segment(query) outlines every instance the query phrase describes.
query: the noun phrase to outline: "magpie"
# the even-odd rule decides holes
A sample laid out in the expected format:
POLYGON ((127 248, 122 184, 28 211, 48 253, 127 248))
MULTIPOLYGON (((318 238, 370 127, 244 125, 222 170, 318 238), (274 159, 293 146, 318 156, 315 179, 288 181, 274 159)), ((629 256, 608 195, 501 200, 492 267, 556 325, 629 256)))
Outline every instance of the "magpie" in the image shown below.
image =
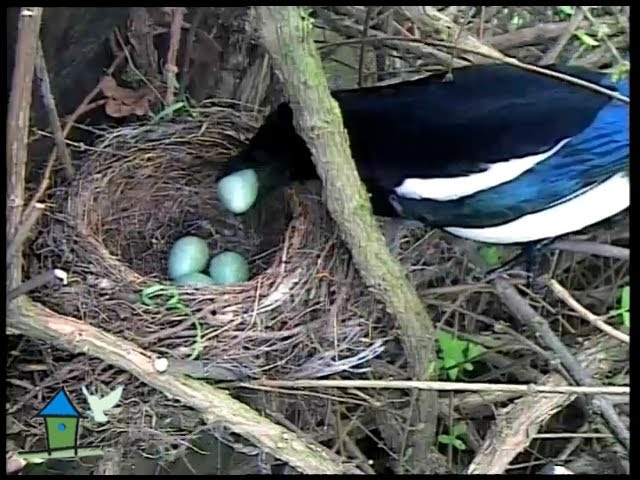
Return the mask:
MULTIPOLYGON (((374 215, 417 221, 462 238, 490 244, 520 245, 531 249, 609 218, 625 210, 630 205, 629 164, 629 104, 574 82, 504 64, 489 64, 454 68, 451 79, 445 73, 389 85, 332 91, 341 112, 357 171, 369 193, 374 215)), ((319 178, 304 140, 296 133, 290 102, 282 102, 269 115, 245 148, 230 160, 218 177, 219 183, 250 172, 257 185, 255 200, 246 209, 277 187, 319 178)), ((552 69, 629 97, 629 79, 614 81, 607 73, 555 65, 552 69)))

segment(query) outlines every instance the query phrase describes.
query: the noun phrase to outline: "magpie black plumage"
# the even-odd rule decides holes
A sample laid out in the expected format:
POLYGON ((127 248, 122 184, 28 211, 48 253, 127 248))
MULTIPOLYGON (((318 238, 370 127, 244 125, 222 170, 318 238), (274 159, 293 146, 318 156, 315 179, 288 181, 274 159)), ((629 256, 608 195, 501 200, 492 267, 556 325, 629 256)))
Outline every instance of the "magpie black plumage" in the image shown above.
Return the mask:
MULTIPOLYGON (((471 66, 453 70, 453 80, 447 81, 440 75, 389 85, 332 92, 340 107, 358 173, 371 195, 375 215, 416 220, 464 238, 495 244, 528 244, 574 232, 613 216, 628 207, 630 198, 628 170, 629 160, 629 105, 604 94, 567 81, 507 65, 471 66)), ((272 112, 245 149, 229 162, 220 179, 243 169, 253 169, 257 175, 260 197, 277 187, 318 177, 305 141, 295 132, 291 107, 285 101, 272 112)), ((614 83, 606 73, 556 67, 554 69, 629 96, 628 79, 614 83)))

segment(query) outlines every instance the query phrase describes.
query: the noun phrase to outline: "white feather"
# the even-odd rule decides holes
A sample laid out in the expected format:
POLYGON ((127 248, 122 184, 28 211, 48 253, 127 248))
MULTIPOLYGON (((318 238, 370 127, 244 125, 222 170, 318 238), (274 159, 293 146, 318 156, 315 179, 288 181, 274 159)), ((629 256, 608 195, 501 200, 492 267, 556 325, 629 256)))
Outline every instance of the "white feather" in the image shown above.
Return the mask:
POLYGON ((500 244, 527 242, 554 237, 577 231, 615 215, 627 208, 630 204, 630 180, 626 173, 622 172, 613 176, 601 184, 578 196, 574 196, 565 202, 557 204, 549 209, 523 216, 516 220, 499 226, 484 228, 467 228, 449 227, 444 229, 457 236, 481 242, 500 244))
POLYGON ((493 164, 485 171, 478 173, 458 177, 426 179, 414 178, 405 179, 401 185, 394 190, 401 197, 417 199, 428 199, 442 201, 452 200, 471 195, 477 192, 489 189, 501 184, 511 181, 558 151, 569 139, 565 139, 549 151, 534 155, 510 160, 493 164))

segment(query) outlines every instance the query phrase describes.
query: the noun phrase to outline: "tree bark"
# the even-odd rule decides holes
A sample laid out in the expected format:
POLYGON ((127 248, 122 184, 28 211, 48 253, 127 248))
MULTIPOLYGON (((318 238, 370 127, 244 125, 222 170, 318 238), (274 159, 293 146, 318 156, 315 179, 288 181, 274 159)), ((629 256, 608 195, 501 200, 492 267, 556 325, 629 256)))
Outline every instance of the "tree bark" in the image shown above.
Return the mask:
MULTIPOLYGON (((339 106, 331 96, 318 52, 312 39, 313 21, 301 7, 291 6, 257 6, 263 43, 272 56, 276 68, 285 81, 285 88, 292 104, 296 129, 306 141, 312 153, 312 157, 323 184, 326 204, 352 254, 355 263, 364 280, 397 321, 401 331, 406 352, 415 378, 421 380, 431 379, 437 372, 435 365, 435 338, 433 324, 401 265, 390 254, 374 217, 367 192, 359 177, 352 157, 339 106)), ((419 392, 417 405, 419 410, 411 444, 414 471, 422 469, 416 464, 427 459, 434 441, 437 416, 437 394, 433 392, 419 392)))
MULTIPOLYGON (((22 7, 20 11, 15 65, 9 102, 7 118, 7 156, 6 160, 7 168, 7 218, 6 231, 7 239, 9 243, 17 231, 21 220, 24 203, 25 178, 30 115, 32 99, 32 85, 36 55, 36 46, 38 42, 43 8, 39 7, 22 7)), ((22 264, 22 250, 18 248, 13 258, 8 259, 6 291, 15 287, 21 282, 22 264)))

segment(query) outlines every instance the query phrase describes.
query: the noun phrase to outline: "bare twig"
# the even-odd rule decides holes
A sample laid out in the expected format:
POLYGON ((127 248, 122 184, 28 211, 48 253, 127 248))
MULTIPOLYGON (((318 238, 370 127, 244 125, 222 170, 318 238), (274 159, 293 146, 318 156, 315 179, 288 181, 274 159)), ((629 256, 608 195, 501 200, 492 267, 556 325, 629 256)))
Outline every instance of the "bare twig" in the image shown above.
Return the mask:
POLYGON ((174 94, 174 88, 176 84, 177 64, 177 56, 180 42, 181 32, 185 8, 183 7, 171 7, 172 19, 170 34, 170 44, 167 56, 167 61, 165 67, 165 71, 167 88, 165 100, 166 105, 169 106, 173 104, 174 94))
MULTIPOLYGON (((467 474, 503 474, 517 455, 524 451, 545 423, 555 414, 567 406, 575 400, 577 394, 572 394, 564 396, 543 394, 523 397, 517 400, 498 413, 494 427, 488 432, 482 446, 468 468, 467 474)), ((609 371, 611 363, 608 353, 610 348, 615 348, 617 344, 615 340, 605 336, 592 338, 586 342, 581 352, 576 355, 578 361, 597 375, 604 375, 609 371)), ((541 384, 551 388, 563 386, 567 386, 567 381, 563 375, 553 371, 544 377, 541 384)))
MULTIPOLYGON (((23 212, 24 204, 25 174, 26 170, 29 123, 32 98, 32 86, 36 53, 36 46, 38 41, 43 7, 21 7, 18 28, 18 35, 11 91, 9 101, 7 119, 7 154, 6 158, 7 172, 7 210, 6 239, 12 239, 18 230, 23 212)), ((15 245, 15 254, 9 261, 7 268, 7 290, 12 289, 20 283, 22 270, 22 253, 20 247, 15 245)))
POLYGON ((589 89, 625 103, 630 103, 630 99, 626 96, 596 84, 559 72, 524 63, 508 57, 496 57, 486 51, 478 51, 449 43, 403 36, 386 36, 379 33, 377 36, 370 36, 366 38, 359 38, 346 40, 332 43, 331 46, 359 43, 364 41, 371 42, 389 42, 394 43, 403 42, 416 43, 454 49, 487 57, 522 69, 551 77, 589 89))
POLYGON ((74 172, 69 152, 64 142, 64 135, 60 123, 54 98, 51 89, 49 76, 40 39, 37 44, 35 69, 40 81, 40 87, 43 103, 49 119, 49 122, 53 132, 55 143, 55 152, 61 160, 65 171, 67 179, 72 179, 74 172))
POLYGON ((618 259, 628 261, 630 257, 630 252, 628 248, 621 247, 607 244, 589 241, 571 240, 560 240, 553 243, 551 247, 555 249, 572 252, 618 259))
POLYGON ((193 45, 198 27, 205 11, 205 7, 192 7, 195 8, 195 13, 187 37, 182 65, 180 87, 179 91, 181 96, 185 95, 189 77, 191 56, 192 54, 193 45))
POLYGON ((555 63, 558 57, 572 36, 575 30, 582 21, 584 17, 584 12, 580 9, 576 9, 567 25, 565 31, 560 36, 552 48, 547 51, 546 53, 538 63, 540 65, 549 65, 555 63))
MULTIPOLYGON (((362 42, 360 46, 359 62, 358 67, 358 86, 362 88, 363 80, 363 75, 365 54, 366 42, 362 42)), ((366 13, 362 33, 362 37, 366 38, 368 35, 370 21, 374 10, 373 6, 366 7, 366 13)))
POLYGON ((531 385, 480 383, 450 382, 438 381, 382 380, 259 380, 251 383, 240 383, 239 386, 250 388, 256 388, 261 386, 270 387, 295 388, 356 388, 387 389, 408 389, 442 391, 491 392, 511 392, 526 395, 541 393, 562 395, 573 394, 596 394, 619 395, 629 395, 631 388, 624 386, 561 386, 553 387, 542 385, 531 385))
MULTIPOLYGON (((22 223, 18 229, 16 236, 21 240, 12 247, 14 252, 19 248, 42 211, 38 205, 47 188, 55 160, 56 156, 56 150, 54 149, 49 156, 42 179, 38 188, 25 211, 22 223)), ((75 120, 84 112, 91 101, 101 90, 101 83, 99 82, 76 109, 69 117, 62 131, 63 140, 66 138, 74 124, 75 120)), ((114 60, 107 71, 107 75, 111 75, 125 57, 124 52, 120 52, 114 60)))
POLYGON ((502 51, 542 42, 559 36, 566 31, 569 24, 568 22, 554 22, 550 23, 544 23, 495 36, 487 39, 487 43, 497 49, 502 51))
POLYGON ((7 263, 10 263, 10 259, 14 256, 16 252, 23 244, 31 230, 43 212, 45 207, 42 203, 36 203, 31 210, 27 209, 18 228, 18 229, 14 236, 11 240, 6 253, 6 259, 7 263))
POLYGON ((548 282, 549 287, 554 291, 554 293, 570 307, 574 309, 580 316, 597 328, 617 339, 625 343, 630 344, 630 337, 624 333, 617 330, 609 325, 600 318, 581 305, 578 301, 571 296, 571 294, 554 279, 550 279, 548 282))
MULTIPOLYGON (((101 82, 99 82, 94 88, 84 99, 71 115, 66 118, 65 126, 63 130, 64 137, 66 138, 78 117, 88 111, 88 108, 93 99, 101 92, 101 82)), ((105 73, 105 76, 111 76, 115 70, 126 57, 125 51, 120 51, 116 56, 112 63, 105 73)))
POLYGON ((15 299, 47 284, 54 281, 66 285, 68 276, 65 271, 57 269, 53 269, 51 270, 33 277, 7 293, 7 302, 10 302, 15 299))
MULTIPOLYGON (((606 35, 604 35, 603 40, 611 52, 615 59, 619 62, 624 62, 624 60, 620 54, 617 49, 612 43, 606 35)), ((592 7, 584 6, 579 6, 579 11, 583 13, 583 14, 596 29, 599 25, 598 21, 592 15, 588 9, 592 7)))
MULTIPOLYGON (((518 293, 515 288, 499 277, 494 281, 498 295, 515 316, 529 326, 552 350, 569 373, 578 384, 588 386, 596 386, 589 374, 575 358, 569 350, 550 328, 546 320, 536 313, 518 293)), ((624 447, 629 449, 630 437, 629 433, 611 404, 607 399, 601 396, 594 396, 591 403, 599 410, 608 427, 624 447)))
POLYGON ((96 356, 105 362, 129 372, 144 382, 170 397, 181 401, 186 405, 201 413, 206 423, 227 427, 275 457, 289 464, 301 472, 309 474, 362 474, 360 470, 350 465, 337 462, 334 455, 319 446, 310 447, 294 433, 270 421, 247 406, 233 398, 227 393, 204 382, 159 372, 154 367, 154 356, 132 343, 79 321, 56 313, 23 297, 13 303, 7 318, 8 333, 17 333, 58 346, 68 351, 96 356))

